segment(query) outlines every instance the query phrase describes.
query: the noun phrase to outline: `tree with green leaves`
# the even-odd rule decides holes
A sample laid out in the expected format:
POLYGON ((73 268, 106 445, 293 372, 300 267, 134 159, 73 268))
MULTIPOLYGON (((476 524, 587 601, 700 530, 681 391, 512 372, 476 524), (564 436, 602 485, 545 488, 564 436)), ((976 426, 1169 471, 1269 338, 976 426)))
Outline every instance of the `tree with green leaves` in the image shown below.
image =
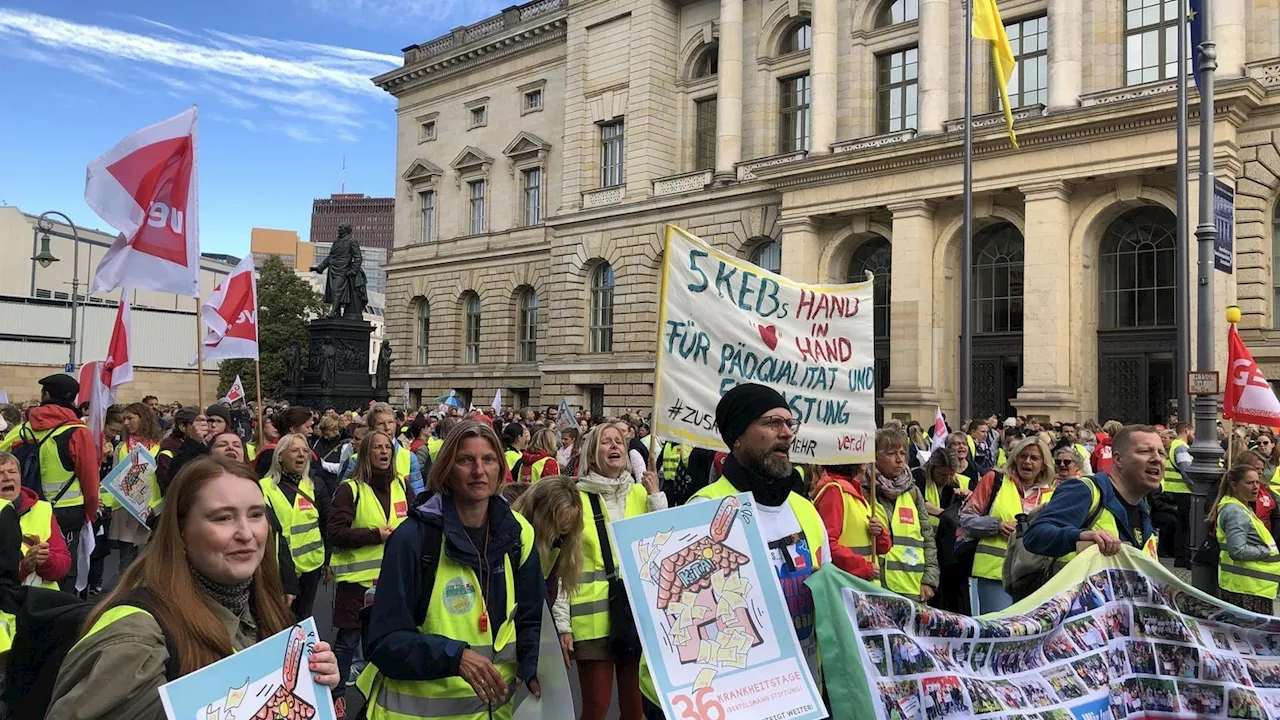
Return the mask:
MULTIPOLYGON (((265 260, 257 274, 259 352, 261 368, 262 392, 267 399, 280 399, 289 391, 292 368, 287 367, 286 350, 295 344, 299 349, 299 362, 305 364, 309 340, 306 325, 308 320, 324 312, 325 308, 321 295, 315 292, 309 283, 281 261, 278 256, 272 255, 265 260)), ((219 367, 219 397, 224 396, 238 374, 243 379, 248 401, 259 399, 254 379, 253 360, 225 360, 219 367)))

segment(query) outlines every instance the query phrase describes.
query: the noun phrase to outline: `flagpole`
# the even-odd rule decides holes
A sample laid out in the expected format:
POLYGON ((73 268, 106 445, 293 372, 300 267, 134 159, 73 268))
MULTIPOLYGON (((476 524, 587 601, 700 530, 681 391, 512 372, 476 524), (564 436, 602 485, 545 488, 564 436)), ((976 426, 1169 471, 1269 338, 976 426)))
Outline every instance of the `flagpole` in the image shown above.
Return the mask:
POLYGON ((972 301, 971 272, 973 250, 972 245, 972 219, 973 209, 972 186, 972 164, 973 68, 972 47, 973 25, 973 0, 965 0, 965 110, 963 164, 963 204, 961 286, 961 324, 959 416, 962 423, 972 415, 972 334, 971 321, 972 301))
MULTIPOLYGON (((1178 30, 1177 99, 1177 146, 1176 213, 1177 221, 1176 246, 1176 276, 1180 290, 1176 297, 1177 356, 1179 360, 1175 365, 1183 377, 1190 370, 1192 357, 1190 337, 1190 265, 1188 197, 1189 179, 1188 96, 1187 86, 1188 28, 1187 0, 1179 0, 1178 30)), ((1186 382, 1178 384, 1178 422, 1190 422, 1192 418, 1191 402, 1186 382)))
POLYGON ((260 369, 260 361, 256 358, 254 362, 255 371, 257 419, 258 436, 257 441, 257 447, 261 448, 265 446, 264 437, 264 408, 260 369))
POLYGON ((204 395, 203 390, 204 380, 203 375, 204 371, 203 364, 203 345, 201 332, 200 308, 197 297, 197 302, 195 315, 196 335, 197 357, 197 392, 198 396, 196 405, 198 410, 203 411, 204 405, 203 401, 204 395))

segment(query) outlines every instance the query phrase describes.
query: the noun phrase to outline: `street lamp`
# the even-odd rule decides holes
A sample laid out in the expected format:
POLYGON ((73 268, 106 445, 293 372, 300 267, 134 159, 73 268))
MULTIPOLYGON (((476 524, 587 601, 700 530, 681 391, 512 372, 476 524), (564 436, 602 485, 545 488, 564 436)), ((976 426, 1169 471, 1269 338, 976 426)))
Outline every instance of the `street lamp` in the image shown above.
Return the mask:
POLYGON ((73 273, 71 299, 71 332, 69 338, 69 357, 67 365, 67 372, 73 372, 76 365, 75 356, 77 341, 76 322, 78 303, 78 260, 80 240, 77 227, 65 214, 55 211, 48 211, 38 216, 33 233, 39 237, 40 251, 31 259, 43 268, 48 268, 52 263, 61 261, 52 252, 50 246, 51 241, 50 234, 62 237, 69 237, 54 230, 54 223, 49 216, 56 216, 61 218, 71 230, 73 243, 73 273))

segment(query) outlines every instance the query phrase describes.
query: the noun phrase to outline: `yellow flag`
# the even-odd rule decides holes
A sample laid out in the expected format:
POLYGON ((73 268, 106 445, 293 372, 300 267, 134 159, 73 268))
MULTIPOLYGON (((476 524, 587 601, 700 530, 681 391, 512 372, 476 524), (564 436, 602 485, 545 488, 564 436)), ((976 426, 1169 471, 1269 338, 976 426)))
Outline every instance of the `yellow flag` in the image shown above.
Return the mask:
POLYGON ((1015 68, 1014 56, 995 0, 972 0, 974 4, 973 9, 973 36, 978 39, 984 39, 990 41, 993 64, 999 85, 999 91, 1006 123, 1013 147, 1018 148, 1016 135, 1013 128, 1013 116, 1008 95, 1007 88, 1015 68))

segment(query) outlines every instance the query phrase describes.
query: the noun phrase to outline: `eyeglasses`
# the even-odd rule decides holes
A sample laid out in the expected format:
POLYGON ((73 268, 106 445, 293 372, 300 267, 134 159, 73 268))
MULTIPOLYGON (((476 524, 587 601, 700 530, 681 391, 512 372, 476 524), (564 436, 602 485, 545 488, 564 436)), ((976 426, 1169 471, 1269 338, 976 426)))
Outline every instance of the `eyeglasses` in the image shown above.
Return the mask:
POLYGON ((1055 462, 1056 466, 1062 468, 1070 467, 1076 464, 1074 460, 1070 459, 1057 459, 1055 462))
POLYGON ((759 425, 768 429, 776 433, 780 433, 784 427, 790 430, 793 434, 798 432, 801 426, 801 422, 795 419, 788 419, 774 416, 776 417, 763 418, 759 420, 759 425))

